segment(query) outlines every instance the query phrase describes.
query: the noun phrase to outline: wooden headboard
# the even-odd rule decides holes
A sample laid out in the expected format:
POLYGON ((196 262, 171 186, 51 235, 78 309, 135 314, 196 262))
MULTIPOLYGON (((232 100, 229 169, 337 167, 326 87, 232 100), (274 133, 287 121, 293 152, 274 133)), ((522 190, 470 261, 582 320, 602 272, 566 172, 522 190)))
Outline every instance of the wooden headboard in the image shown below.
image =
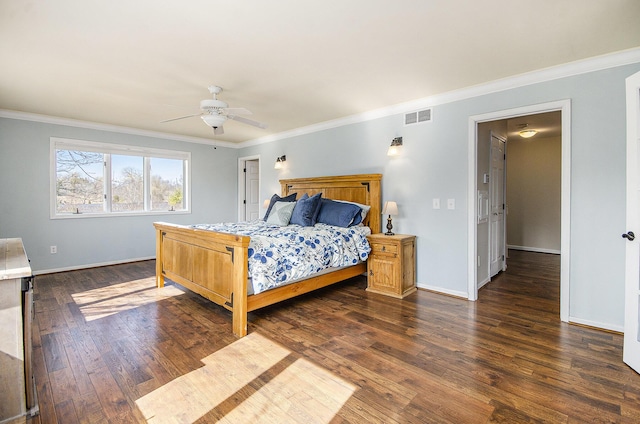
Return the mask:
POLYGON ((290 179, 284 179, 280 180, 282 197, 297 192, 299 196, 305 193, 311 196, 321 191, 323 198, 350 201, 372 206, 365 222, 371 229, 372 233, 377 233, 381 232, 381 184, 382 174, 360 174, 356 175, 334 176, 290 179))

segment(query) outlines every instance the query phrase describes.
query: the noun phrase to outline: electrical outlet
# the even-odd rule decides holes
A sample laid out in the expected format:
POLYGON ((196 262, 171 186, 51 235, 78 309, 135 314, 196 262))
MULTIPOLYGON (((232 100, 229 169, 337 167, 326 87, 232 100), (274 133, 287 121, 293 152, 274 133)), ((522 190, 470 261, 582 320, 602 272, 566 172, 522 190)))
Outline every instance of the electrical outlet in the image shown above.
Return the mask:
POLYGON ((454 210, 455 208, 455 199, 447 199, 447 208, 451 210, 454 210))
POLYGON ((50 253, 53 254, 57 254, 57 246, 50 246, 50 253))

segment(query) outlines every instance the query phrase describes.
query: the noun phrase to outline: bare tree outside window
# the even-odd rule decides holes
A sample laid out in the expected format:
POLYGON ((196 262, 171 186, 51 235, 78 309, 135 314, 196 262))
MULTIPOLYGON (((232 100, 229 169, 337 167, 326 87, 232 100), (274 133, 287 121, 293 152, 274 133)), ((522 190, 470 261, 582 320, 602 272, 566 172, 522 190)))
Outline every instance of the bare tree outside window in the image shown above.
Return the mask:
POLYGON ((56 212, 79 213, 104 212, 104 155, 100 153, 69 150, 56 150, 56 198, 56 212))
POLYGON ((175 152, 176 158, 171 158, 174 152, 158 151, 162 157, 153 157, 154 150, 150 148, 148 152, 132 147, 139 153, 130 155, 121 147, 111 147, 100 143, 78 142, 78 147, 92 144, 90 149, 104 148, 103 152, 85 151, 76 149, 72 141, 63 140, 59 142, 61 147, 55 149, 55 215, 66 216, 85 214, 109 214, 182 211, 188 210, 185 197, 186 183, 184 174, 189 156, 183 152, 175 152))
POLYGON ((121 212, 144 211, 144 187, 143 164, 143 158, 141 157, 118 155, 111 155, 111 162, 112 176, 111 181, 112 199, 111 208, 113 212, 121 212))

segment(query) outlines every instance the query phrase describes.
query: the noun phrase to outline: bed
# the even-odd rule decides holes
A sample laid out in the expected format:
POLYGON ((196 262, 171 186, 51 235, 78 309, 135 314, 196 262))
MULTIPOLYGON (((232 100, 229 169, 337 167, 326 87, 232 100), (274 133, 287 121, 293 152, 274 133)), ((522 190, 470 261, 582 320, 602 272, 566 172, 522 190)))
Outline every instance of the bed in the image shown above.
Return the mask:
MULTIPOLYGON (((165 277, 231 311, 233 332, 238 338, 247 335, 247 314, 252 311, 366 273, 366 262, 360 262, 355 265, 317 274, 296 282, 255 294, 248 294, 248 264, 250 236, 218 232, 157 221, 154 225, 156 232, 156 285, 160 288, 164 286, 165 277)), ((363 225, 368 225, 372 233, 379 233, 381 226, 381 174, 361 174, 355 175, 290 179, 280 180, 282 198, 297 192, 299 197, 305 193, 311 196, 320 192, 324 198, 354 202, 371 206, 363 225)))

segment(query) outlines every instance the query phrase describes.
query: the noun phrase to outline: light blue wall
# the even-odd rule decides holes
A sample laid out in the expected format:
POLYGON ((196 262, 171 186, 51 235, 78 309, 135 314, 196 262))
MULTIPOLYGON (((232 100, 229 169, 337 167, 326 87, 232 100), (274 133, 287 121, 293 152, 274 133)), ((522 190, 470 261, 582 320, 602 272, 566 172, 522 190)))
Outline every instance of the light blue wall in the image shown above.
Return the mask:
POLYGON ((394 221, 394 231, 417 235, 417 280, 420 285, 463 295, 467 294, 467 256, 468 126, 470 116, 571 98, 572 110, 571 231, 570 318, 607 328, 622 328, 624 321, 624 240, 619 236, 625 231, 625 157, 626 135, 625 112, 625 78, 640 70, 640 63, 540 83, 440 105, 433 107, 433 122, 405 127, 401 114, 245 148, 240 151, 241 156, 259 154, 263 160, 262 199, 279 190, 278 178, 377 172, 383 173, 383 200, 396 200, 401 214, 394 221), (404 143, 402 158, 386 157, 387 147, 395 136, 402 136, 404 143), (281 154, 287 154, 286 170, 276 172, 270 165, 281 154), (448 197, 456 200, 456 210, 445 209, 448 197), (441 198, 441 210, 432 209, 432 198, 441 198))
POLYGON ((0 118, 0 238, 22 237, 34 271, 56 270, 144 258, 155 257, 155 235, 152 223, 158 220, 183 224, 203 222, 234 221, 236 216, 237 172, 237 150, 220 147, 214 150, 213 146, 118 133, 10 119, 0 118), (192 152, 192 214, 177 215, 113 217, 51 220, 49 214, 50 137, 56 137, 184 151, 192 152), (57 245, 58 253, 53 255, 48 251, 51 245, 57 245))
POLYGON ((96 218, 77 220, 49 220, 49 136, 137 145, 193 152, 192 215, 175 215, 171 222, 183 223, 233 221, 237 216, 237 158, 258 155, 262 164, 261 199, 280 191, 279 178, 362 173, 383 173, 383 200, 396 200, 401 214, 393 220, 395 232, 417 234, 417 278, 420 285, 463 295, 467 294, 467 257, 468 125, 470 116, 565 99, 571 99, 572 108, 570 318, 606 328, 622 328, 624 319, 624 241, 620 236, 625 230, 625 78, 640 70, 636 64, 564 78, 435 106, 433 110, 433 123, 404 127, 402 114, 235 150, 117 133, 0 118, 0 237, 23 237, 35 270, 47 270, 154 256, 153 222, 167 217, 96 218), (388 158, 385 151, 395 136, 403 136, 404 150, 402 157, 388 158), (285 169, 277 172, 271 164, 282 154, 288 155, 285 169), (441 198, 441 210, 431 209, 432 198, 441 198), (456 210, 445 209, 448 197, 456 200, 456 210), (58 245, 59 254, 49 255, 49 245, 58 245))

